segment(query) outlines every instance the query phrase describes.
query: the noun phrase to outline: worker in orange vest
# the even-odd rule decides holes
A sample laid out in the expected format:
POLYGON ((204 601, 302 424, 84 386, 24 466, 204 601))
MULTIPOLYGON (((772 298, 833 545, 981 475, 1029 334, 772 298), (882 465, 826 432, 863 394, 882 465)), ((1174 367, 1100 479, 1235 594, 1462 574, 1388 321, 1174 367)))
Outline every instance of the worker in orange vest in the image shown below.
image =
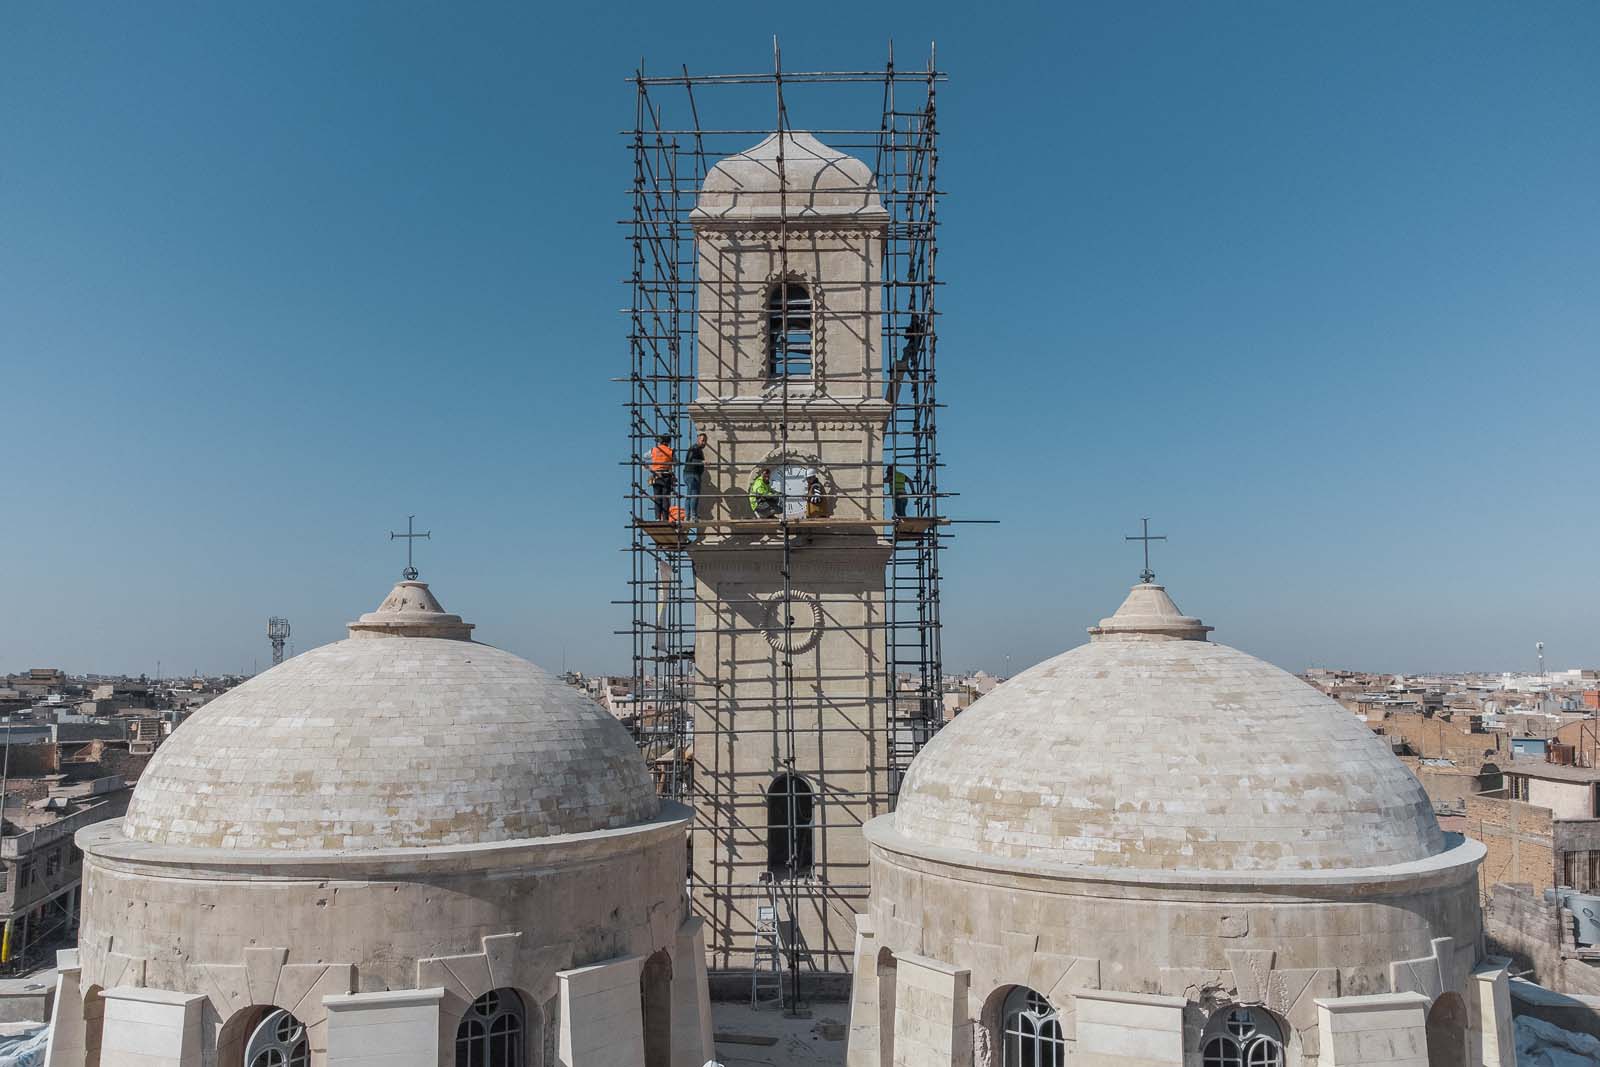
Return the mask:
POLYGON ((674 485, 674 451, 670 444, 670 436, 660 435, 649 455, 650 487, 657 521, 666 521, 669 516, 674 485))

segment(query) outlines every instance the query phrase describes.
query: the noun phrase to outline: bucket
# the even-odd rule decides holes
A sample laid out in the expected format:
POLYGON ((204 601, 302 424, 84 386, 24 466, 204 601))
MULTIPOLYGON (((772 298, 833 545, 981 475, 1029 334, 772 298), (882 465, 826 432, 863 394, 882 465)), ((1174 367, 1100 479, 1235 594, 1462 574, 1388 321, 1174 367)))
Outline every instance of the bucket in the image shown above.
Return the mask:
POLYGON ((1600 945, 1600 896, 1576 893, 1572 893, 1567 899, 1566 906, 1573 912, 1576 922, 1576 940, 1579 945, 1593 946, 1600 945))

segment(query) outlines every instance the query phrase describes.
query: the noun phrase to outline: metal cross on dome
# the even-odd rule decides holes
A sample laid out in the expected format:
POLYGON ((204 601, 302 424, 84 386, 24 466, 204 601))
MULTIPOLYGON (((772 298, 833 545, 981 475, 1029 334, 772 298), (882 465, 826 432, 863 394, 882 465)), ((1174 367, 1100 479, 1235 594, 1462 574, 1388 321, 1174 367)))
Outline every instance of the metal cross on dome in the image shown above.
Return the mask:
POLYGON ((431 531, 421 532, 415 532, 413 526, 415 516, 411 514, 408 518, 408 528, 406 533, 390 532, 390 540, 405 539, 407 543, 407 565, 403 572, 404 580, 413 581, 418 578, 420 572, 413 566, 412 550, 414 539, 431 539, 431 531))
POLYGON ((1141 519, 1143 532, 1139 536, 1125 535, 1125 541, 1143 541, 1144 561, 1144 568, 1140 575, 1142 583, 1149 584, 1154 583, 1155 573, 1150 569, 1149 546, 1151 541, 1166 541, 1166 535, 1150 535, 1148 531, 1149 517, 1141 519))

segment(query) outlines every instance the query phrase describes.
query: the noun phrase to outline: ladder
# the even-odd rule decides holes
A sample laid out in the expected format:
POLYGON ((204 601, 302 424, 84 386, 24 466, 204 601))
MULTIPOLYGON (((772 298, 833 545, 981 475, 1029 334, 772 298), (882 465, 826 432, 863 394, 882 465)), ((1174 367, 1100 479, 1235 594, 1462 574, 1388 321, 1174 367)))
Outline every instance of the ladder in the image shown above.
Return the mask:
POLYGON ((751 1009, 758 1009, 764 1005, 781 1003, 783 999, 783 950, 777 915, 775 892, 771 904, 757 905, 756 940, 751 979, 751 1009))

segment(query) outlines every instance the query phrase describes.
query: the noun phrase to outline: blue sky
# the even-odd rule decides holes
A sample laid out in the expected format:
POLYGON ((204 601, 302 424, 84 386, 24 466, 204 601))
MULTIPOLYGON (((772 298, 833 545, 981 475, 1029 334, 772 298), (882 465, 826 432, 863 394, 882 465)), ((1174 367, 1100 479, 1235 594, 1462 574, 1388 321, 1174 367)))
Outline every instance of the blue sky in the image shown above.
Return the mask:
POLYGON ((624 622, 623 388, 626 248, 614 220, 626 210, 631 69, 764 70, 777 32, 790 69, 876 67, 892 35, 903 59, 935 39, 951 80, 943 92, 942 435, 955 514, 1002 523, 961 529, 945 561, 948 665, 1016 669, 1082 641, 1083 628, 1114 608, 1141 564, 1122 536, 1154 516, 1157 574, 1226 641, 1292 669, 1331 663, 1385 669, 1529 668, 1539 639, 1554 665, 1599 664, 1594 422, 1600 371, 1600 4, 1451 3, 1192 3, 636 6, 341 4, 6 5, 0 9, 0 392, 8 418, 0 471, 8 505, 0 533, 0 669, 239 670, 266 656, 265 617, 288 615, 300 650, 340 636, 342 623, 378 603, 404 561, 384 533, 419 514, 423 576, 490 641, 553 667, 626 670, 624 622))

